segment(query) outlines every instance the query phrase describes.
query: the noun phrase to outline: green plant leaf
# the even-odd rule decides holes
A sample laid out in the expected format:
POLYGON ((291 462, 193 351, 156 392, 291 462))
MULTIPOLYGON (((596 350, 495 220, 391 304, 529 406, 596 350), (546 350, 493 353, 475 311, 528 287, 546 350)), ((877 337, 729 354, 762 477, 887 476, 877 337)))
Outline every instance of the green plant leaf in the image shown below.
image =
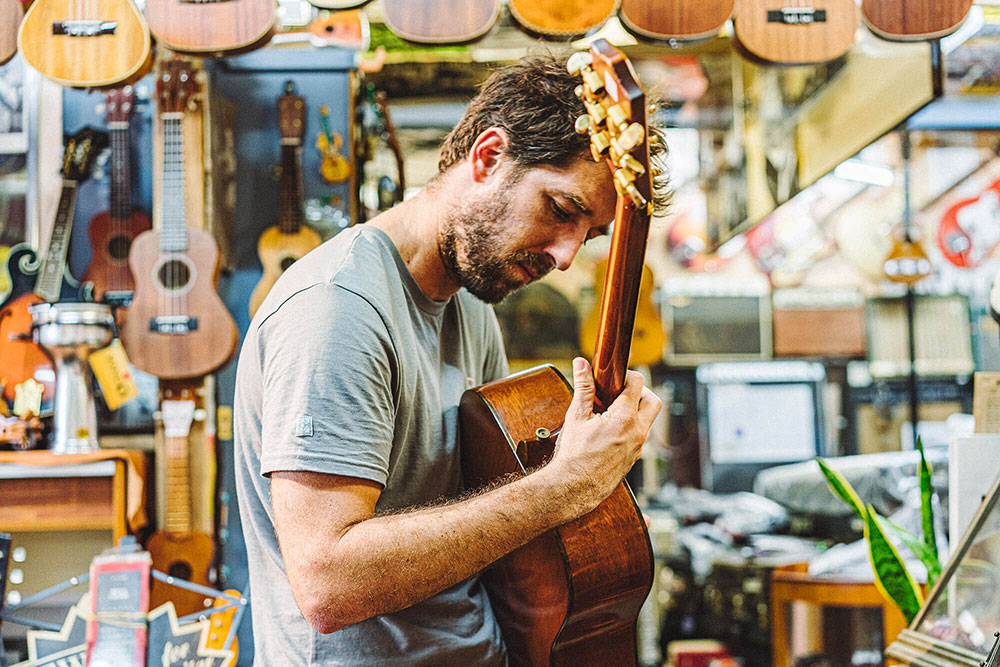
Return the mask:
POLYGON ((896 535, 922 563, 927 571, 928 587, 932 587, 941 573, 941 565, 937 553, 931 550, 913 533, 899 526, 887 518, 876 514, 876 519, 881 525, 883 532, 890 532, 896 535))
POLYGON ((817 456, 816 460, 830 487, 833 493, 839 497, 853 509, 863 521, 866 514, 863 502, 851 485, 844 476, 830 467, 823 458, 817 456))
POLYGON ((921 520, 923 536, 923 541, 928 550, 937 556, 938 552, 934 527, 934 518, 932 501, 934 490, 932 484, 932 473, 931 468, 925 456, 922 440, 918 436, 917 441, 917 447, 920 453, 920 461, 919 476, 921 495, 921 520))
POLYGON ((883 531, 877 518, 878 516, 873 507, 869 505, 865 509, 865 536, 869 545, 869 554, 875 575, 875 584, 882 595, 899 607, 908 623, 912 622, 923 602, 922 591, 907 571, 901 557, 883 531))

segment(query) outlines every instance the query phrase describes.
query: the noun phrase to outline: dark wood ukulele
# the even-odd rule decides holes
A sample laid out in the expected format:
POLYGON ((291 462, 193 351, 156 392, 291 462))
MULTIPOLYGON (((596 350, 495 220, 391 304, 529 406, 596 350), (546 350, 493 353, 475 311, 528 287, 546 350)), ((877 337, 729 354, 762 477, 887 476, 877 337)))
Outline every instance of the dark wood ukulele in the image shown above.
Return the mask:
POLYGON ((262 234, 258 242, 258 253, 263 269, 263 275, 250 296, 249 311, 252 317, 280 275, 297 260, 321 244, 322 240, 316 231, 303 224, 302 197, 301 149, 305 132, 306 108, 304 98, 294 93, 294 83, 290 81, 286 83, 285 94, 278 98, 278 123, 281 140, 281 168, 279 184, 279 225, 267 228, 262 234))
POLYGON ((904 41, 913 41, 939 38, 950 34, 958 29, 968 14, 973 0, 862 0, 861 9, 865 24, 873 33, 885 39, 904 41))
MULTIPOLYGON (((512 666, 636 665, 636 618, 652 584, 652 554, 646 527, 630 490, 624 482, 592 512, 546 533, 497 562, 482 574, 505 640, 512 666)), ((597 395, 595 410, 602 411, 623 391, 652 205, 644 94, 625 56, 603 39, 595 40, 589 54, 578 54, 570 59, 570 72, 580 71, 584 82, 579 89, 589 113, 578 121, 576 129, 590 132, 592 153, 612 168, 618 196, 607 280, 593 366, 597 395)), ((549 460, 573 394, 569 384, 553 366, 543 366, 465 392, 460 404, 461 460, 466 487, 477 488, 508 475, 520 474, 549 460)))
POLYGON ((133 208, 131 198, 131 155, 129 127, 134 105, 134 93, 131 85, 109 91, 106 100, 106 118, 111 141, 109 209, 93 215, 87 229, 93 253, 91 262, 83 275, 83 279, 93 284, 94 298, 118 307, 126 307, 131 304, 134 288, 134 281, 128 265, 128 256, 132 241, 139 234, 152 228, 150 218, 143 212, 133 208))
POLYGON ((738 46, 753 58, 774 64, 791 65, 820 63, 833 60, 845 54, 854 42, 856 32, 860 24, 859 9, 853 0, 799 0, 793 3, 782 0, 741 0, 734 16, 734 31, 738 46))
POLYGON ((218 294, 215 286, 219 268, 217 245, 209 232, 186 225, 185 165, 182 123, 187 108, 198 90, 189 63, 178 59, 164 63, 157 86, 162 143, 161 197, 162 203, 162 221, 159 229, 141 233, 133 242, 128 261, 136 283, 133 301, 123 327, 122 340, 130 359, 137 368, 163 379, 203 377, 227 363, 236 352, 237 334, 235 323, 218 294))
POLYGON ((703 39, 716 35, 735 11, 735 0, 707 2, 700 0, 622 0, 618 15, 624 27, 631 32, 642 37, 661 40, 677 40, 681 41, 703 39))

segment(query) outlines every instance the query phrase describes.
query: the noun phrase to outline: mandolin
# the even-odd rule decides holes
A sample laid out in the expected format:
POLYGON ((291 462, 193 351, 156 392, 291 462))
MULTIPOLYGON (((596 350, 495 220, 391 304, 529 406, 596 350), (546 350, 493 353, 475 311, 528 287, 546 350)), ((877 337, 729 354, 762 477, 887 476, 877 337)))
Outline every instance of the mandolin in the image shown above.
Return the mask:
POLYGON ((26 61, 46 77, 62 85, 80 87, 106 87, 136 81, 148 72, 151 61, 151 40, 146 20, 131 0, 35 0, 24 17, 18 35, 18 46, 26 61))
MULTIPOLYGON (((652 584, 652 553, 646 528, 629 487, 624 482, 592 512, 546 533, 497 562, 482 575, 504 637, 511 666, 636 665, 636 618, 652 584)), ((593 364, 598 412, 610 405, 623 389, 652 207, 645 97, 626 58, 604 39, 597 39, 588 52, 570 58, 570 71, 584 75, 579 89, 589 112, 576 126, 591 133, 591 147, 596 159, 609 161, 618 195, 608 274, 593 364)), ((501 478, 518 475, 549 460, 573 393, 569 384, 553 366, 542 366, 465 392, 460 403, 461 461, 465 486, 475 489, 501 478)))
POLYGON ((382 0, 382 10, 386 26, 396 35, 411 42, 427 44, 462 44, 478 39, 490 31, 499 17, 500 7, 499 0, 382 0))
POLYGON ((263 268, 263 275, 251 294, 249 308, 252 317, 281 273, 307 253, 321 244, 321 238, 317 232, 303 224, 302 201, 302 180, 300 155, 305 129, 305 100, 294 93, 294 82, 288 81, 285 85, 285 92, 278 100, 278 122, 281 139, 281 168, 279 186, 279 225, 266 228, 258 242, 258 252, 263 268))
POLYGON ((131 172, 130 123, 134 105, 134 91, 130 85, 110 91, 106 97, 106 118, 111 141, 110 178, 110 194, 109 209, 93 216, 87 229, 93 253, 91 262, 83 275, 83 280, 93 283, 94 297, 113 306, 126 307, 132 302, 134 282, 128 266, 128 252, 136 235, 151 228, 151 221, 145 213, 132 208, 131 193, 131 172))
POLYGON ((122 339, 129 357, 137 368, 163 379, 201 377, 218 369, 231 359, 236 350, 237 332, 235 324, 215 289, 219 267, 217 247, 211 233, 186 225, 185 165, 182 123, 187 106, 192 103, 197 87, 189 64, 182 59, 164 62, 157 86, 162 143, 161 198, 161 228, 142 233, 133 241, 129 256, 129 264, 135 280, 135 293, 123 329, 122 339))
POLYGON ((737 44, 752 57, 770 63, 788 65, 821 63, 833 60, 845 54, 854 42, 856 32, 860 24, 859 9, 853 0, 799 0, 791 4, 782 0, 741 0, 733 20, 737 44))
POLYGON ((276 19, 276 0, 214 0, 209 2, 186 0, 146 0, 145 12, 151 32, 158 42, 176 51, 200 54, 216 54, 248 51, 266 45, 274 32, 276 19))
POLYGON ((23 16, 23 7, 20 0, 0 0, 0 66, 12 58, 17 51, 17 31, 23 16))
POLYGON ((4 383, 3 397, 13 401, 15 386, 36 375, 36 371, 45 370, 36 377, 45 387, 43 402, 52 399, 54 394, 54 378, 49 357, 29 338, 32 320, 28 306, 44 302, 91 300, 93 294, 90 285, 76 280, 69 271, 67 257, 78 185, 89 177, 97 156, 107 143, 105 134, 86 127, 72 136, 66 144, 62 167, 63 184, 45 256, 41 258, 25 243, 12 248, 7 259, 7 270, 11 280, 11 291, 0 305, 0 383, 4 383))
POLYGON ((861 6, 862 16, 867 27, 878 36, 889 40, 912 41, 940 38, 952 33, 958 29, 968 14, 973 0, 862 0, 861 6))
POLYGON ((581 36, 603 25, 615 12, 620 0, 510 0, 509 8, 512 16, 519 25, 530 33, 539 36, 563 40, 581 36))
POLYGON ((623 26, 629 31, 641 37, 664 40, 695 40, 711 37, 717 34, 733 14, 736 2, 732 0, 713 2, 705 2, 701 0, 622 0, 618 15, 623 26))

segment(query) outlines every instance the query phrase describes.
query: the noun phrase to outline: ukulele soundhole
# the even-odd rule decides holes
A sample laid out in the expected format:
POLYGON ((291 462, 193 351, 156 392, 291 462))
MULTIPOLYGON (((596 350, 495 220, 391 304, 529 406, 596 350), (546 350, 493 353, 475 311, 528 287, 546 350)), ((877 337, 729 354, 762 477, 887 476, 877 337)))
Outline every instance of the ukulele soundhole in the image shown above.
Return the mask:
POLYGON ((158 277, 162 285, 169 289, 177 290, 183 288, 189 283, 191 276, 191 272, 187 264, 179 260, 171 260, 164 263, 160 268, 158 272, 158 277))
POLYGON ((171 563, 166 573, 177 579, 190 580, 193 572, 192 567, 187 563, 183 561, 178 561, 171 563))
POLYGON ((109 240, 106 247, 109 255, 112 259, 121 261, 127 259, 130 247, 130 239, 124 235, 116 235, 109 240))
POLYGON ((286 271, 296 260, 296 258, 291 256, 287 256, 281 259, 280 265, 282 272, 286 271))

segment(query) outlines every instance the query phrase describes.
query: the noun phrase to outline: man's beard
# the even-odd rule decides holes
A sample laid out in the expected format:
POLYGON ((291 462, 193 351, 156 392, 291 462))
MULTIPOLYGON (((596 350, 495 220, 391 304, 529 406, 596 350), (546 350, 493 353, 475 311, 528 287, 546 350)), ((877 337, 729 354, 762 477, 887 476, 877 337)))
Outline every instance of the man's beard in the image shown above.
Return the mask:
POLYGON ((455 211, 447 222, 439 237, 439 254, 446 268, 466 290, 482 301, 493 304, 501 302, 510 292, 524 284, 523 275, 518 268, 519 264, 527 268, 533 275, 540 277, 553 269, 552 261, 546 256, 524 250, 509 252, 503 249, 506 216, 509 206, 509 192, 513 184, 508 182, 503 189, 485 201, 472 202, 455 211))

